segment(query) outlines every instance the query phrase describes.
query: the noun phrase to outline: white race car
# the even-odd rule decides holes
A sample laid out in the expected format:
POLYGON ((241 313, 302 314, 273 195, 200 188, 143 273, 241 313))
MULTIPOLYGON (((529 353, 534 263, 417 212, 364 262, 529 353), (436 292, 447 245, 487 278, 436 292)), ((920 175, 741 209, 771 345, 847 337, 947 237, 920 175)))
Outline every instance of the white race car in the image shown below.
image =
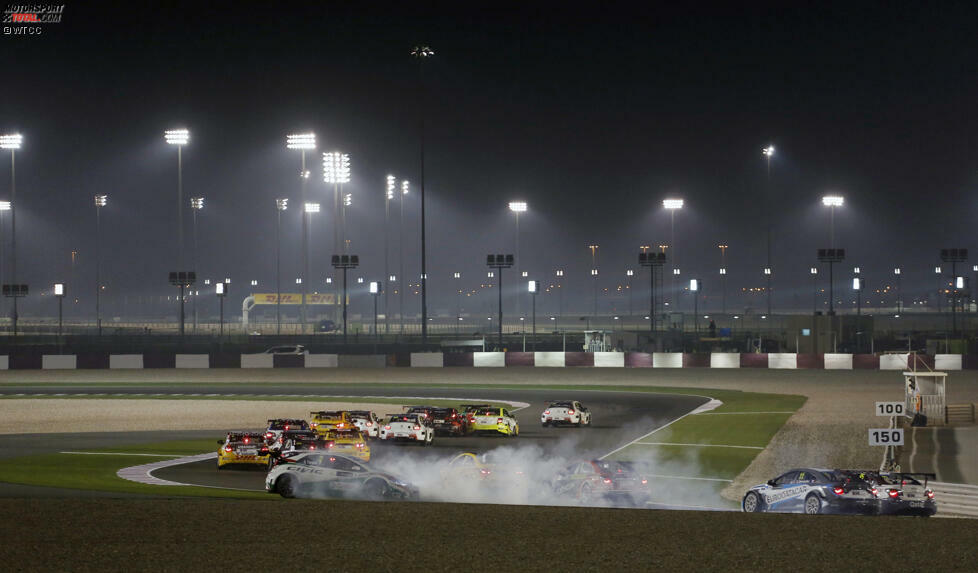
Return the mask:
POLYGON ((434 430, 429 418, 416 414, 392 414, 381 429, 379 439, 387 441, 411 441, 426 447, 432 443, 434 436, 434 430))
POLYGON ((384 499, 409 499, 417 497, 417 488, 389 474, 376 471, 361 461, 350 457, 324 452, 300 452, 280 459, 278 464, 266 475, 265 488, 268 493, 277 493, 286 498, 312 496, 351 497, 377 500, 384 499))
POLYGON ((358 411, 348 411, 356 428, 360 430, 363 435, 368 438, 378 438, 383 423, 374 412, 363 410, 358 411))
POLYGON ((579 426, 589 426, 591 423, 591 414, 589 410, 578 401, 552 401, 541 415, 541 424, 545 427, 550 425, 567 424, 571 424, 579 426))

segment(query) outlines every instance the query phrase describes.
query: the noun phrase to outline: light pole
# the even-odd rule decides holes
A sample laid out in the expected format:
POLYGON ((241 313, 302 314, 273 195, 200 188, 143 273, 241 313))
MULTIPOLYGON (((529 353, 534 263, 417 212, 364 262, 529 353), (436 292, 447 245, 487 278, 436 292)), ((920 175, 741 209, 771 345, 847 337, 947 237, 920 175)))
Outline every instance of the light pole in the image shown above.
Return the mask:
MULTIPOLYGON (((396 180, 393 175, 386 175, 385 212, 384 237, 385 242, 384 249, 384 277, 389 277, 389 228, 390 202, 395 198, 397 187, 396 180)), ((389 282, 384 285, 385 315, 385 334, 389 334, 390 328, 389 320, 390 316, 389 293, 389 282)))
POLYGON ((376 281, 371 281, 369 284, 369 292, 372 296, 374 303, 374 323, 373 328, 374 332, 375 344, 379 342, 378 319, 378 300, 380 293, 380 283, 376 281))
MULTIPOLYGON (((11 220, 11 244, 12 284, 17 285, 17 274, 16 263, 17 259, 16 240, 16 193, 15 160, 16 150, 21 148, 23 137, 19 134, 8 134, 6 135, 0 135, 0 149, 9 149, 11 154, 11 198, 10 202, 11 220)), ((18 316, 18 307, 17 300, 18 296, 14 295, 13 322, 13 331, 15 338, 17 334, 18 316)))
POLYGON ((177 193, 177 226, 178 242, 177 265, 179 268, 183 268, 183 254, 184 248, 182 214, 183 210, 182 187, 182 149, 189 141, 189 131, 185 129, 166 130, 164 135, 166 143, 177 147, 178 153, 178 170, 177 193))
MULTIPOLYGON (((901 279, 902 271, 900 267, 896 267, 893 272, 896 277, 896 294, 897 298, 896 303, 897 314, 902 314, 902 300, 901 283, 901 279)), ((975 267, 976 272, 978 272, 978 264, 975 267)))
POLYGON ((810 273, 812 277, 813 283, 813 316, 817 314, 817 297, 818 293, 817 286, 817 279, 818 271, 817 267, 812 266, 810 269, 810 273))
MULTIPOLYGON (((5 237, 3 233, 3 213, 11 210, 11 201, 0 201, 0 285, 4 284, 3 271, 4 273, 4 239, 5 237)), ((0 297, 0 317, 5 316, 3 297, 0 297)))
MULTIPOLYGON (((193 218, 192 231, 192 263, 191 270, 196 271, 197 249, 197 219, 198 213, 204 206, 204 197, 191 197, 191 205, 193 218)), ((198 297, 195 292, 193 300, 193 304, 194 324, 193 322, 194 333, 196 334, 198 326, 198 315, 196 303, 198 297)))
POLYGON ((699 329, 698 331, 698 294, 700 286, 700 281, 697 279, 691 279, 689 284, 689 288, 694 300, 694 330, 698 338, 699 329))
MULTIPOLYGON (((308 321, 308 316, 306 303, 308 286, 306 278, 308 275, 308 241, 306 241, 304 252, 304 272, 301 278, 302 306, 302 324, 301 333, 305 334, 308 321)), ((304 237, 308 237, 310 232, 312 215, 320 212, 320 203, 306 202, 303 206, 303 231, 304 237)))
POLYGON ((629 306, 629 316, 633 316, 633 290, 631 286, 631 283, 634 272, 632 269, 626 269, 626 289, 628 290, 629 306))
POLYGON ((536 352, 536 337, 535 302, 539 289, 539 282, 531 279, 528 283, 528 291, 531 295, 532 311, 532 350, 536 352))
POLYGON ((561 269, 557 269, 555 272, 557 283, 556 287, 558 291, 558 310, 557 317, 555 321, 555 330, 559 330, 559 325, 558 323, 562 315, 562 310, 563 306, 562 303, 563 293, 562 282, 564 275, 564 271, 561 269))
POLYGON ((718 247, 721 252, 721 264, 720 268, 721 288, 721 314, 726 314, 725 305, 726 296, 725 281, 727 272, 725 264, 725 252, 728 247, 726 244, 719 244, 718 247))
POLYGON ((837 195, 827 195, 822 198, 823 205, 829 207, 830 211, 830 248, 834 248, 834 212, 836 207, 840 207, 844 205, 844 197, 837 195))
POLYGON ((404 179, 401 183, 401 193, 399 201, 400 217, 399 227, 400 239, 398 247, 399 251, 399 270, 400 278, 398 282, 399 307, 400 321, 400 334, 404 335, 404 287, 403 283, 404 277, 404 262, 403 249, 404 237, 403 210, 404 200, 410 189, 410 182, 404 179))
POLYGON ((861 291, 863 287, 862 280, 859 276, 853 278, 852 285, 853 283, 853 290, 855 291, 857 300, 857 320, 856 343, 856 353, 858 354, 861 349, 861 291))
MULTIPOLYGON (((526 201, 509 201, 508 206, 509 210, 515 214, 516 233, 515 236, 515 258, 517 277, 522 277, 521 269, 520 248, 520 229, 519 222, 521 213, 526 212, 528 207, 526 201)), ((516 316, 521 316, 520 289, 517 289, 516 304, 516 316)))
POLYGON ((456 316, 456 327, 455 329, 456 333, 456 337, 458 337, 459 333, 461 318, 460 308, 460 304, 461 290, 458 285, 458 282, 461 277, 461 273, 456 271, 453 275, 456 282, 455 286, 456 294, 457 311, 456 316))
POLYGON ((499 349, 502 349, 503 342, 502 337, 503 321, 502 298, 502 269, 512 267, 514 262, 514 256, 511 254, 501 255, 503 254, 494 255, 490 253, 487 257, 487 266, 498 271, 499 276, 497 284, 498 286, 498 333, 499 349))
POLYGON ((323 153, 323 183, 332 184, 334 193, 333 224, 333 253, 339 253, 344 250, 340 237, 341 192, 341 185, 350 182, 350 162, 348 154, 337 151, 323 153))
MULTIPOLYGON (((306 169, 306 150, 316 149, 316 137, 314 133, 287 135, 287 149, 299 149, 301 157, 301 166, 299 175, 300 181, 300 202, 306 205, 306 182, 311 173, 306 169)), ((301 333, 305 334, 307 322, 307 303, 306 298, 308 278, 308 254, 309 248, 308 227, 307 218, 303 216, 301 231, 302 235, 302 246, 303 262, 301 278, 303 279, 302 284, 301 325, 301 333)))
POLYGON ((591 270, 594 304, 593 311, 593 315, 597 321, 597 281, 598 271, 596 261, 596 255, 600 245, 591 244, 587 246, 591 253, 591 257, 592 261, 591 270))
MULTIPOLYGON (((768 196, 765 202, 766 232, 767 256, 766 265, 767 269, 772 267, 772 233, 771 198, 773 194, 771 187, 771 159, 775 153, 775 149, 773 145, 769 145, 762 149, 762 153, 765 158, 766 164, 767 194, 768 196)), ((770 308, 767 313, 770 317, 770 308)))
POLYGON ((63 299, 65 295, 65 285, 62 283, 56 283, 54 286, 54 294, 58 299, 59 313, 58 330, 59 344, 63 329, 63 299))
POLYGON ((100 211, 107 203, 107 195, 95 195, 94 200, 96 215, 96 242, 95 246, 96 262, 96 322, 98 335, 100 336, 102 332, 100 308, 100 293, 101 289, 100 278, 100 211))
POLYGON ((276 237, 276 306, 277 330, 277 335, 281 335, 281 290, 280 286, 281 276, 281 220, 282 212, 287 210, 288 202, 288 198, 277 198, 276 203, 277 216, 276 237))
POLYGON ((215 291, 220 303, 220 325, 219 336, 223 338, 224 324, 223 318, 224 314, 223 310, 224 304, 224 298, 226 297, 228 285, 223 282, 217 282, 215 285, 215 291))
POLYGON ((671 280, 671 297, 677 301, 677 309, 679 297, 677 296, 675 278, 678 267, 678 263, 675 233, 675 213, 683 208, 684 204, 684 199, 668 198, 662 201, 662 206, 670 212, 670 242, 669 247, 673 248, 672 266, 673 268, 673 276, 671 280))
POLYGON ((650 311, 649 315, 650 323, 650 334, 655 332, 655 269, 664 265, 666 261, 666 255, 664 252, 656 253, 651 253, 643 252, 639 254, 639 264, 644 267, 648 267, 650 271, 650 311))
POLYGON ((331 259, 332 267, 343 270, 342 310, 344 346, 347 344, 347 274, 348 270, 359 266, 359 259, 358 255, 337 255, 333 254, 331 259))
POLYGON ((772 269, 766 266, 763 270, 763 274, 765 275, 766 281, 767 307, 767 315, 770 316, 772 315, 771 304, 771 285, 772 269))
POLYGON ((421 322, 422 344, 427 344, 427 307, 426 284, 427 280, 426 267, 426 232, 425 209, 425 102, 423 74, 423 62, 435 54, 429 46, 418 46, 413 49, 411 53, 418 63, 418 71, 419 91, 421 91, 419 104, 417 108, 420 116, 420 162, 421 192, 420 196, 421 210, 421 279, 422 313, 421 322))

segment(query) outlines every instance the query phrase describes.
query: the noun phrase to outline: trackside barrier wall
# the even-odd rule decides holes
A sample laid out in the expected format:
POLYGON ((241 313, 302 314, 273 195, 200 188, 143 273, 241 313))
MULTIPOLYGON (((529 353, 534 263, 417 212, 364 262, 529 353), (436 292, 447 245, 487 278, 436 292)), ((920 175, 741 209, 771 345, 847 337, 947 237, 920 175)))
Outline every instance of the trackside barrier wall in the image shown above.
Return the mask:
POLYGON ((240 366, 242 368, 274 368, 273 354, 261 354, 242 354, 240 366))
POLYGON ((473 352, 473 367, 502 367, 506 366, 504 352, 473 352))
POLYGON ((909 354, 904 353, 902 354, 885 354, 879 356, 879 370, 897 370, 904 371, 908 369, 908 360, 909 354))
POLYGON ((829 353, 824 353, 824 368, 828 370, 853 370, 853 354, 829 353))
POLYGON ((683 368, 683 353, 653 353, 653 357, 652 364, 653 368, 683 368))
POLYGON ((536 367, 565 367, 565 352, 535 352, 534 363, 536 367))
POLYGON ((208 354, 176 354, 175 359, 175 368, 209 368, 210 359, 208 354))
POLYGON ((530 352, 518 352, 514 351, 512 352, 505 352, 504 354, 505 366, 534 366, 534 353, 530 352))
POLYGON ((77 357, 74 355, 44 355, 42 358, 42 369, 77 369, 77 357))
POLYGON ((955 370, 962 370, 962 355, 942 354, 937 354, 935 357, 935 369, 940 371, 955 370))
POLYGON ((334 354, 310 354, 305 356, 305 368, 334 368, 338 366, 338 355, 334 354))
POLYGON ((740 355, 737 353, 712 353, 710 356, 710 368, 740 368, 740 355))
POLYGON ((387 366, 387 359, 386 355, 338 355, 338 366, 344 368, 383 368, 387 366))
POLYGON ((624 353, 618 352, 594 352, 594 367, 625 367, 625 357, 624 353))
POLYGON ((410 367, 436 367, 440 368, 444 366, 444 353, 411 353, 410 358, 410 367))
POLYGON ((768 353, 768 368, 775 369, 797 369, 797 354, 781 353, 768 353))
POLYGON ((110 355, 109 360, 109 369, 143 369, 143 355, 139 354, 127 354, 125 355, 110 355))
POLYGON ((0 357, 0 370, 8 370, 9 368, 9 356, 5 355, 1 356, 0 357))
POLYGON ((768 368, 768 355, 763 353, 744 353, 740 355, 740 364, 742 368, 768 368))

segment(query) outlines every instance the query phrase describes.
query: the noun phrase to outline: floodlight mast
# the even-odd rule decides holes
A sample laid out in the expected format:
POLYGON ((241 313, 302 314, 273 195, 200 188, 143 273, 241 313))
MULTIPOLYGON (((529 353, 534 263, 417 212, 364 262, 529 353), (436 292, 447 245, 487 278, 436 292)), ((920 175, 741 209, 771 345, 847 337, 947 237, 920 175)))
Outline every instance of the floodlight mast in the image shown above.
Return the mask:
MULTIPOLYGON (((397 184, 395 176, 388 174, 386 178, 385 203, 384 245, 384 272, 383 277, 389 277, 389 246, 390 234, 389 229, 390 225, 389 221, 390 217, 390 202, 395 198, 397 189, 397 184)), ((383 290, 385 305, 385 335, 390 333, 390 311, 388 282, 383 282, 384 286, 383 290)))
POLYGON ((102 331, 100 308, 100 293, 101 289, 100 274, 100 211, 107 203, 107 195, 94 195, 94 202, 96 213, 96 239, 95 243, 96 265, 96 314, 97 334, 101 337, 102 331))
POLYGON ((823 205, 830 208, 830 248, 834 248, 834 212, 836 207, 842 207, 844 204, 844 197, 839 195, 827 195, 822 198, 823 205))
POLYGON ((427 345, 427 288, 426 255, 425 181, 425 109, 424 105, 425 99, 424 89, 423 62, 435 54, 429 46, 417 46, 412 50, 411 54, 418 63, 418 78, 420 97, 420 101, 417 107, 420 117, 420 182, 421 190, 420 194, 421 220, 421 285, 422 307, 421 327, 422 345, 427 345))
MULTIPOLYGON (((338 253, 342 252, 341 235, 341 223, 340 214, 342 209, 340 196, 342 185, 350 182, 350 162, 349 155, 339 151, 323 152, 323 177, 324 183, 333 185, 334 195, 333 222, 333 252, 338 253)), ((335 318, 339 319, 338 313, 335 318)))
POLYGON ((343 270, 343 286, 342 297, 343 327, 344 345, 347 345, 347 270, 358 267, 359 263, 359 259, 358 255, 337 255, 333 254, 331 258, 331 263, 334 268, 343 270))
POLYGON ((662 206, 670 212, 670 244, 667 246, 673 249, 672 265, 673 267, 673 275, 671 279, 671 296, 677 297, 677 309, 678 307, 678 298, 676 292, 675 278, 678 261, 676 254, 677 252, 675 244, 675 215, 676 211, 681 210, 684 206, 684 200, 676 198, 667 198, 662 201, 662 206))
MULTIPOLYGON (((304 133, 287 135, 287 149, 299 150, 301 158, 300 177, 300 203, 306 205, 306 182, 309 177, 309 172, 306 168, 306 151, 316 149, 316 137, 314 133, 304 133)), ((301 228, 303 265, 302 270, 301 333, 304 334, 307 326, 307 303, 306 298, 308 278, 309 238, 307 211, 302 213, 302 223, 301 228)))
MULTIPOLYGON (((11 154, 11 198, 10 202, 11 220, 11 259, 12 281, 16 286, 17 282, 17 272, 16 225, 16 192, 15 161, 16 151, 20 149, 22 144, 23 139, 21 134, 7 134, 5 135, 0 135, 0 149, 9 149, 11 154)), ((14 295, 13 324, 13 330, 14 340, 16 341, 18 322, 18 297, 14 295)))
MULTIPOLYGON (((191 270, 196 271, 197 251, 198 247, 197 234, 197 219, 198 213, 204 206, 204 197, 191 197, 192 217, 192 259, 191 270)), ((198 324, 198 315, 196 303, 198 298, 197 291, 194 290, 192 307, 193 315, 193 330, 196 335, 198 324)))
POLYGON ((503 346, 503 333, 502 324, 503 320, 502 299, 502 269, 512 267, 514 262, 514 256, 511 254, 502 255, 504 254, 489 254, 487 257, 487 266, 498 270, 499 277, 498 284, 498 315, 499 319, 498 332, 498 339, 499 349, 501 350, 503 346))
POLYGON ((399 227, 400 239, 398 247, 399 253, 399 275, 398 285, 399 303, 400 325, 400 334, 404 335, 404 315, 403 311, 404 307, 404 275, 405 277, 403 250, 404 239, 403 208, 405 196, 409 194, 410 188, 410 182, 404 179, 401 183, 401 192, 399 200, 400 208, 400 216, 399 227))
POLYGON ((281 335, 281 288, 280 284, 281 276, 281 216, 283 211, 287 210, 288 202, 288 198, 278 198, 276 201, 277 217, 276 236, 276 250, 277 254, 276 261, 276 308, 277 330, 277 335, 281 335))
MULTIPOLYGON (((508 206, 509 210, 515 214, 516 229, 515 242, 515 260, 517 277, 522 277, 520 269, 521 265, 520 248, 520 227, 519 222, 520 218, 520 214, 526 212, 528 207, 527 202, 521 200, 519 201, 509 201, 508 206)), ((516 302, 516 309, 515 313, 517 317, 521 316, 520 289, 517 289, 516 302)))
MULTIPOLYGON (((12 205, 10 201, 0 201, 0 237, 3 237, 3 212, 12 210, 12 205)), ((3 275, 4 264, 3 247, 3 241, 0 239, 0 285, 4 284, 3 275)), ((3 316, 3 297, 0 297, 0 316, 3 316)))

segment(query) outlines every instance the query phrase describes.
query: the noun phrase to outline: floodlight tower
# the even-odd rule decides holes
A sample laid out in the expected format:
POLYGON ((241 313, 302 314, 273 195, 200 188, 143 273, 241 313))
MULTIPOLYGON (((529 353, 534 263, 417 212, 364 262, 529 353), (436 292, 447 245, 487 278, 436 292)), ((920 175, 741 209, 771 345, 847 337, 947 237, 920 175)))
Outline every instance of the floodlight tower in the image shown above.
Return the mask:
MULTIPOLYGON (((0 285, 4 284, 4 279, 3 275, 4 269, 4 253, 3 216, 4 212, 12 210, 12 205, 10 201, 0 201, 0 285)), ((4 316, 3 305, 4 307, 3 298, 5 297, 0 297, 0 316, 4 316)))
MULTIPOLYGON (((191 204, 193 218, 192 221, 192 261, 191 270, 196 271, 197 251, 198 246, 197 237, 197 223, 198 213, 204 206, 204 197, 191 197, 191 204)), ((198 316, 196 302, 198 297, 196 291, 194 291, 193 298, 193 304, 192 306, 194 318, 193 327, 195 335, 198 327, 198 316)))
POLYGON ((650 333, 655 332, 655 273, 655 269, 664 265, 666 261, 666 255, 664 252, 652 253, 643 252, 639 254, 639 265, 650 268, 650 312, 649 316, 650 322, 650 333))
MULTIPOLYGON (((902 311, 902 301, 901 282, 902 270, 899 266, 894 269, 894 274, 896 278, 897 290, 896 294, 897 296, 896 304, 897 314, 900 314, 902 311)), ((975 271, 978 272, 978 265, 976 265, 975 271)))
MULTIPOLYGON (((520 249, 520 229, 519 222, 521 213, 526 212, 528 207, 526 201, 509 201, 508 206, 509 210, 515 214, 516 231, 515 240, 515 258, 517 277, 521 277, 520 266, 521 268, 520 249)), ((516 317, 521 316, 520 293, 520 289, 517 289, 516 306, 516 317)))
MULTIPOLYGON (((306 182, 311 174, 306 168, 306 151, 316 149, 316 137, 313 133, 287 135, 287 149, 300 150, 301 166, 299 174, 300 184, 300 201, 304 206, 306 203, 306 182)), ((303 262, 301 278, 302 278, 301 333, 305 334, 307 322, 307 306, 306 295, 308 286, 308 267, 309 243, 307 217, 303 214, 301 231, 302 235, 302 248, 303 262)))
POLYGON ((334 197, 333 220, 333 253, 339 253, 343 251, 340 236, 341 186, 350 182, 350 162, 349 155, 339 151, 323 152, 323 179, 325 183, 333 185, 334 197))
POLYGON ((725 252, 728 248, 728 244, 719 244, 718 247, 721 252, 721 264, 719 272, 721 280, 721 313, 725 315, 725 301, 726 295, 725 282, 727 271, 725 264, 725 252))
POLYGON ((404 267, 403 245, 404 241, 403 230, 404 230, 403 217, 403 207, 405 197, 409 194, 410 188, 410 182, 404 179, 401 183, 401 192, 399 202, 400 212, 399 231, 400 229, 399 254, 399 273, 400 277, 398 281, 399 308, 400 320, 400 334, 403 335, 404 331, 404 286, 403 282, 405 274, 404 267))
POLYGON ((675 283, 676 269, 678 269, 678 259, 676 255, 675 226, 675 213, 684 207, 684 199, 668 198, 662 201, 662 206, 670 212, 670 244, 667 246, 673 248, 672 267, 673 265, 673 277, 671 280, 671 285, 672 297, 676 297, 676 288, 675 283))
POLYGON ((487 257, 487 266, 497 270, 499 275, 498 282, 498 331, 499 349, 502 349, 503 341, 502 339, 503 331, 502 325, 503 321, 502 298, 502 269, 512 267, 514 263, 514 256, 511 254, 496 254, 498 255, 489 254, 487 257))
POLYGON ((107 195, 94 195, 94 202, 96 214, 96 239, 95 243, 96 265, 96 322, 98 335, 100 336, 102 332, 100 308, 100 292, 102 289, 100 279, 100 211, 107 203, 107 195))
POLYGON ((359 259, 358 255, 337 255, 333 254, 331 258, 332 267, 343 270, 343 288, 342 295, 343 329, 344 345, 347 345, 347 273, 349 269, 353 269, 359 267, 359 259))
MULTIPOLYGON (((384 247, 384 281, 387 281, 389 276, 389 230, 390 202, 395 198, 397 189, 397 183, 394 175, 386 175, 385 212, 384 237, 385 242, 384 247)), ((388 283, 385 282, 383 290, 384 295, 385 323, 385 334, 389 334, 390 326, 389 320, 390 316, 389 293, 388 283)))
MULTIPOLYGON (((772 222, 770 202, 770 196, 774 194, 771 191, 771 159, 775 153, 774 145, 769 145, 762 149, 762 154, 765 158, 766 164, 766 173, 768 192, 769 197, 765 204, 767 205, 765 215, 767 219, 766 224, 766 233, 767 255, 766 268, 772 268, 772 222)), ((770 317, 770 308, 768 311, 770 317)))
POLYGON ((182 150, 185 145, 189 143, 189 131, 185 129, 166 130, 164 135, 166 143, 177 147, 178 153, 178 170, 177 201, 178 209, 177 226, 178 242, 177 265, 181 269, 183 266, 183 253, 184 249, 183 228, 183 219, 182 214, 184 206, 182 196, 182 150))
POLYGON ((536 297, 539 292, 539 282, 535 280, 528 280, 528 291, 531 295, 532 307, 532 350, 536 352, 536 324, 535 301, 536 297))
POLYGON ((844 204, 844 197, 837 195, 827 195, 822 198, 823 205, 830 208, 830 247, 834 249, 834 212, 836 207, 842 207, 844 204))
MULTIPOLYGON (((16 192, 15 161, 16 151, 21 148, 23 137, 19 134, 7 134, 5 135, 0 135, 0 149, 5 149, 10 150, 11 164, 11 198, 9 204, 9 209, 11 213, 11 251, 12 283, 17 284, 17 272, 16 225, 16 192)), ((14 337, 17 333, 18 315, 17 296, 14 296, 13 323, 13 327, 14 337)))
POLYGON ((276 237, 276 303, 277 335, 281 335, 281 288, 280 284, 281 276, 281 220, 282 212, 287 210, 288 202, 288 198, 277 198, 276 203, 277 216, 276 237))
POLYGON ((56 283, 54 286, 54 294, 58 299, 59 313, 58 328, 59 345, 60 343, 60 337, 62 336, 63 328, 63 301, 65 294, 65 287, 64 283, 56 283))
POLYGON ((420 181, 421 191, 420 195, 421 219, 421 279, 422 313, 421 322, 422 344, 427 344, 427 301, 426 246, 425 194, 425 96, 424 91, 423 62, 435 55, 433 51, 429 46, 417 46, 412 50, 411 54, 418 63, 418 80, 421 99, 417 108, 420 115, 420 181))

